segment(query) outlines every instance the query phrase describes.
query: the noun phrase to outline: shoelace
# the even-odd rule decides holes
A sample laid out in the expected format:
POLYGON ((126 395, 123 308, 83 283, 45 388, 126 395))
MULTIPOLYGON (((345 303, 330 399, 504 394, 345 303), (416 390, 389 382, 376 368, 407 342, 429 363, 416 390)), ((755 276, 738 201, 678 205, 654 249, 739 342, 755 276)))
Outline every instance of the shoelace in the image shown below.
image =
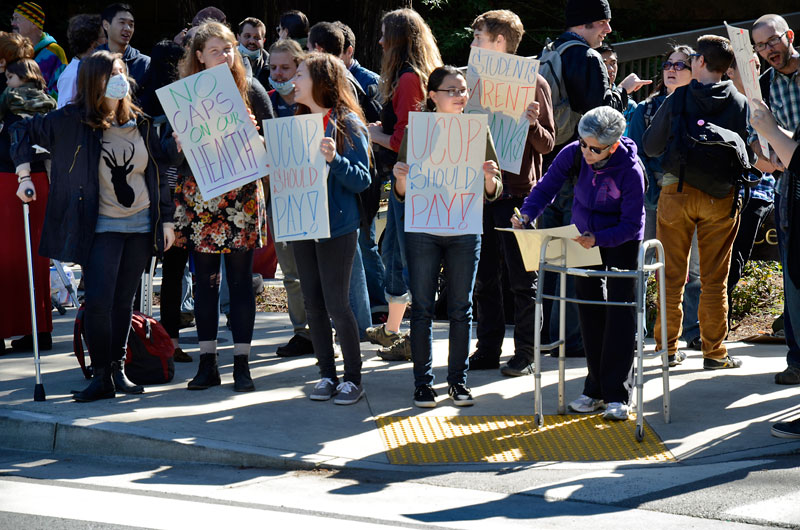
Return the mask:
POLYGON ((315 385, 315 389, 323 388, 327 385, 335 385, 334 381, 332 379, 328 378, 323 378, 315 385))
POLYGON ((357 390, 357 385, 349 381, 344 381, 346 382, 340 383, 337 387, 337 391, 341 393, 346 393, 351 392, 357 390))

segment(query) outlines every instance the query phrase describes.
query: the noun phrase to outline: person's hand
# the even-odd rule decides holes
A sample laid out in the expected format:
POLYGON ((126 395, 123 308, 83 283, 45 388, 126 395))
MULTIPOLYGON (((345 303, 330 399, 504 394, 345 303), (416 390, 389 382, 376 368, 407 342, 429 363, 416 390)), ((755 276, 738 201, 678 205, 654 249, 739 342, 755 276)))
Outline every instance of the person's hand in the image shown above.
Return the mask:
POLYGON ((382 133, 382 124, 380 121, 376 121, 378 122, 371 123, 367 126, 370 136, 373 136, 375 132, 382 133))
POLYGON ((36 200, 36 196, 35 187, 31 179, 23 180, 19 185, 16 194, 24 203, 28 203, 32 201, 36 200), (29 196, 26 192, 28 190, 32 190, 32 195, 29 196))
POLYGON ((482 168, 484 173, 484 177, 486 181, 490 181, 494 179, 494 177, 500 174, 500 170, 497 164, 494 160, 488 160, 483 163, 482 168))
POLYGON ((336 144, 334 139, 329 137, 322 138, 320 149, 324 157, 327 162, 332 162, 335 157, 336 153, 336 144))
POLYGON ((538 119, 540 108, 539 102, 533 100, 528 106, 526 110, 525 116, 529 122, 530 125, 535 125, 538 119))
POLYGON ((164 232, 164 252, 170 249, 174 243, 176 238, 175 233, 173 227, 168 226, 164 226, 163 230, 164 232))
POLYGON ((585 232, 584 234, 573 239, 575 241, 585 248, 588 249, 592 248, 596 242, 595 237, 592 233, 585 232))
POLYGON ((181 143, 177 132, 172 131, 172 136, 176 144, 177 151, 178 153, 182 152, 182 148, 181 143))
POLYGON ((775 152, 770 152, 770 162, 776 170, 773 171, 784 171, 786 170, 785 166, 778 156, 775 152))
POLYGON ((404 180, 407 178, 410 168, 408 164, 401 162, 396 162, 393 168, 393 173, 397 180, 404 180))
POLYGON ((778 126, 771 111, 764 102, 754 98, 750 100, 750 124, 757 132, 765 136, 769 136, 777 132, 778 132, 778 126))
POLYGON ((260 127, 258 121, 256 117, 250 108, 248 107, 247 109, 248 115, 252 123, 253 123, 257 130, 260 130, 260 127))
POLYGON ((528 227, 530 223, 530 217, 526 214, 522 214, 522 222, 515 214, 511 218, 512 227, 516 229, 524 229, 528 227))
POLYGON ((644 86, 651 84, 653 80, 646 80, 640 79, 636 73, 630 73, 619 85, 619 87, 625 89, 628 94, 635 92, 644 86))

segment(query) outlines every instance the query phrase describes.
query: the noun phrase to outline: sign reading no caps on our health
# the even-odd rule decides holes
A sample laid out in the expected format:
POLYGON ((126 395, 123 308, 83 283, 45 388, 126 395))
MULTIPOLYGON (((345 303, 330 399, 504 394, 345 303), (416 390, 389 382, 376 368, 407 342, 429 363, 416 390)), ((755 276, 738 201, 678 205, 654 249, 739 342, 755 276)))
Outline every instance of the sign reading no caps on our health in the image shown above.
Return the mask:
POLYGON ((528 105, 535 100, 537 74, 539 69, 539 61, 505 53, 473 47, 470 54, 466 76, 470 94, 465 113, 481 113, 488 114, 489 126, 498 156, 500 169, 519 174, 530 123, 524 115, 528 105))
POLYGON ((265 176, 267 160, 265 149, 237 87, 227 64, 222 64, 187 77, 157 90, 156 93, 170 123, 177 134, 202 196, 206 201, 265 176))
POLYGON ((405 202, 405 231, 410 232, 423 232, 443 235, 482 234, 482 222, 484 179, 482 166, 486 158, 487 116, 480 114, 469 115, 422 112, 410 112, 409 119, 406 160, 410 167, 407 179, 405 202))
POLYGON ((270 168, 270 187, 275 241, 279 242, 306 239, 330 238, 327 192, 327 177, 328 167, 320 148, 324 134, 322 114, 310 114, 268 120, 264 120, 263 127, 270 168))

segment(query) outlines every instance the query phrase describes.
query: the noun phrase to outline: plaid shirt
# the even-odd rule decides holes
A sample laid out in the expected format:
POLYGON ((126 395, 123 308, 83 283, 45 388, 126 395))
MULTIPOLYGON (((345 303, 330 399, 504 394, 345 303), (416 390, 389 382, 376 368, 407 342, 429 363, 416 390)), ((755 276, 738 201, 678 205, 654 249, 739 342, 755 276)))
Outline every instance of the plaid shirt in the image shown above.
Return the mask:
MULTIPOLYGON (((771 70, 770 93, 768 104, 778 124, 792 133, 800 127, 800 68, 788 76, 773 69, 771 70)), ((757 139, 757 133, 748 125, 748 145, 757 139)))

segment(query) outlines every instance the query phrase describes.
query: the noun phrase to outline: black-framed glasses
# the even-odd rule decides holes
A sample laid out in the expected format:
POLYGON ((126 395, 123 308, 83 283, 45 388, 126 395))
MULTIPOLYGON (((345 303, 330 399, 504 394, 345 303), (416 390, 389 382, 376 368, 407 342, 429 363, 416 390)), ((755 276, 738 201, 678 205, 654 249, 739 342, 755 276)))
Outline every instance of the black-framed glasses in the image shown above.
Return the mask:
POLYGON ((690 64, 685 61, 676 61, 674 62, 670 61, 666 61, 662 63, 662 70, 667 71, 673 68, 677 71, 681 71, 685 69, 691 69, 690 64))
POLYGON ((610 148, 611 144, 601 148, 593 146, 588 145, 583 138, 579 138, 579 143, 580 147, 584 149, 589 149, 593 153, 599 155, 610 148))
POLYGON ((465 89, 455 88, 450 88, 448 89, 437 89, 436 92, 446 92, 449 97, 454 97, 459 96, 463 97, 468 95, 468 89, 464 88, 465 89))
POLYGON ((782 38, 788 33, 788 30, 783 33, 772 37, 765 42, 757 43, 754 44, 754 49, 759 52, 765 50, 768 46, 772 48, 776 47, 780 43, 782 38))

